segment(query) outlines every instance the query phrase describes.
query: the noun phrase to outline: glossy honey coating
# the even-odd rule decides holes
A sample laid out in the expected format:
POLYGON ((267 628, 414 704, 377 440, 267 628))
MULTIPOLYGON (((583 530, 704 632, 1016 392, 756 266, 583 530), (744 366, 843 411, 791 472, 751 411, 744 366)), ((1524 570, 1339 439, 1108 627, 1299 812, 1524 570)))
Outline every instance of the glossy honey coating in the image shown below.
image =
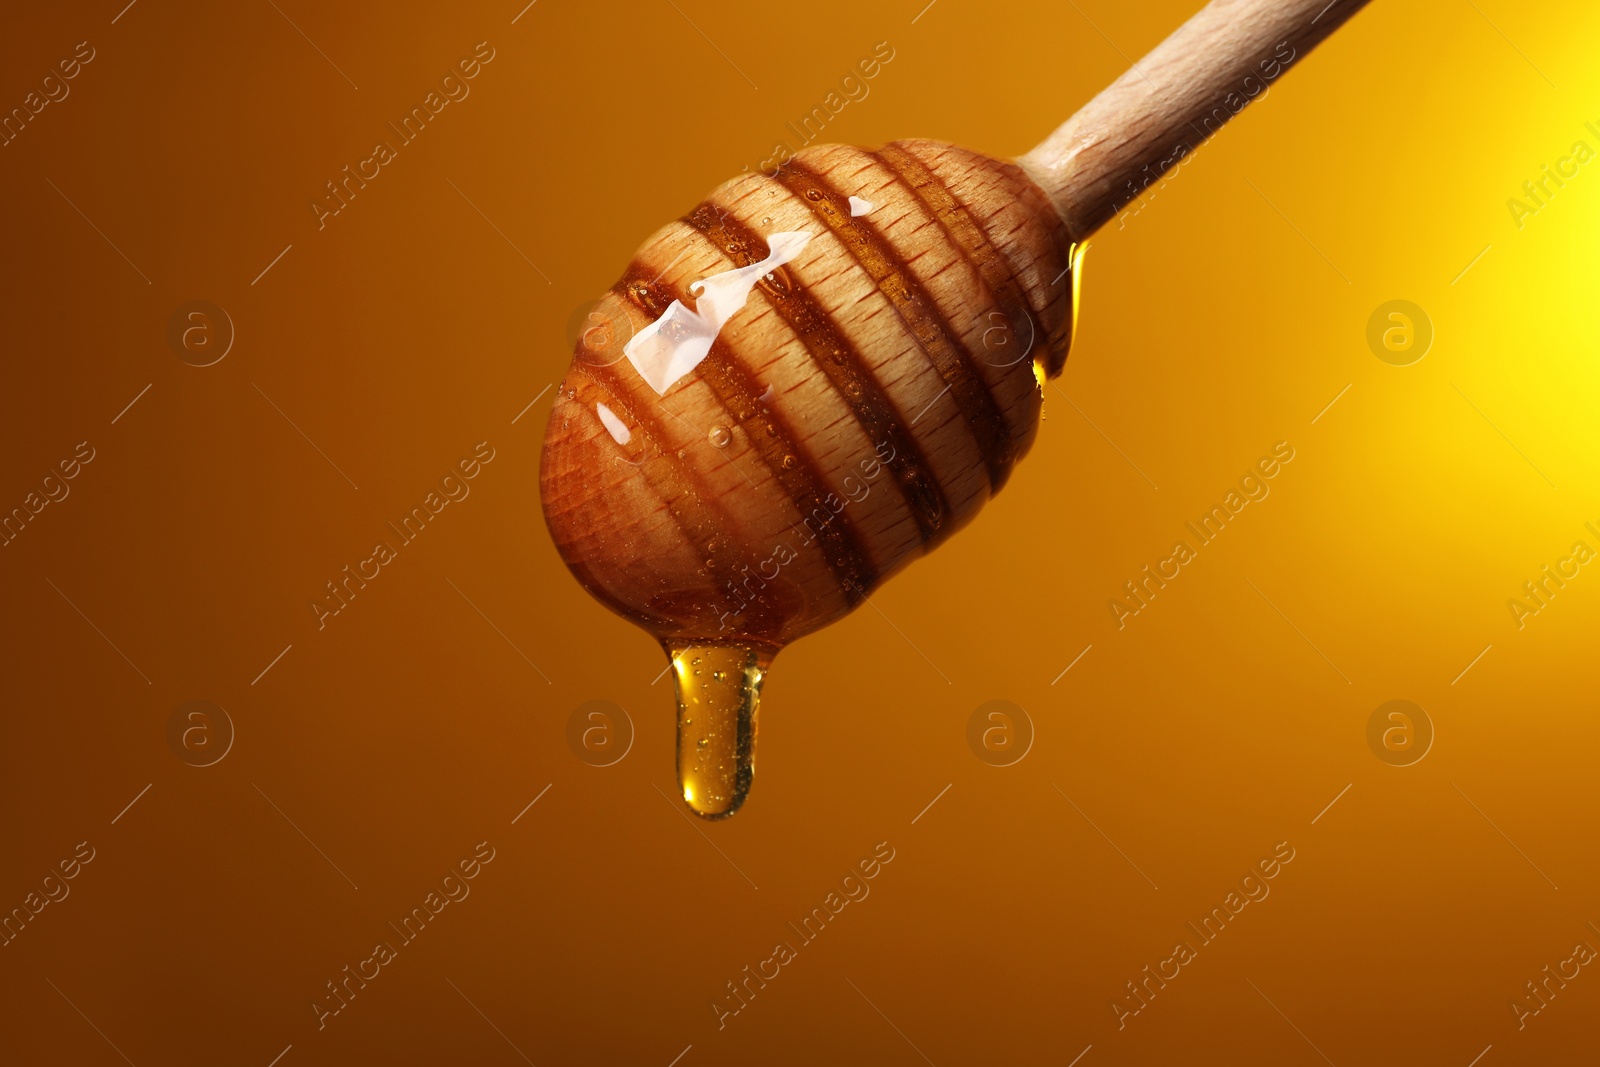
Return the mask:
POLYGON ((1002 484, 1037 432, 1043 378, 1059 372, 1065 357, 1073 306, 1072 246, 1052 206, 1015 164, 929 141, 900 141, 873 151, 834 145, 807 148, 774 174, 735 178, 648 240, 590 317, 549 422, 541 471, 546 520, 564 561, 592 594, 675 649, 693 645, 744 645, 769 657, 788 642, 846 614, 892 573, 960 528, 1002 484))

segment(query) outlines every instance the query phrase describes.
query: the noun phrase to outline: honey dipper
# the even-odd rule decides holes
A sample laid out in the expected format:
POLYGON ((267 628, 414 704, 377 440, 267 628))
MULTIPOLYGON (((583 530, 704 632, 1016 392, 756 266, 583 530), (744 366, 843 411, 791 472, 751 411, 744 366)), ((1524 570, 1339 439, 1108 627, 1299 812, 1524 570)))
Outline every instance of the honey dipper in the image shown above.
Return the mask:
POLYGON ((678 772, 684 799, 701 816, 720 819, 740 808, 752 783, 759 687, 774 655, 786 644, 848 613, 894 572, 956 531, 1000 488, 1037 433, 1044 379, 1061 373, 1072 330, 1083 241, 1366 3, 1359 0, 1214 0, 1033 150, 1011 162, 934 141, 906 139, 872 150, 833 145, 807 146, 772 173, 736 177, 644 243, 618 283, 594 306, 549 420, 540 470, 546 522, 563 560, 591 595, 656 636, 670 656, 678 697, 678 772))

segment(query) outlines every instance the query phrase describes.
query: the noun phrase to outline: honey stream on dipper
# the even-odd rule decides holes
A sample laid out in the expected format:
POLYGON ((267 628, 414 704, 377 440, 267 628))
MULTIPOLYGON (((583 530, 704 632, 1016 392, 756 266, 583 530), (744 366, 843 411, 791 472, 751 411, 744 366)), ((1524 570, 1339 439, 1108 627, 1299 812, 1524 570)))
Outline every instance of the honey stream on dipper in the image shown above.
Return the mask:
MULTIPOLYGON (((746 800, 752 784, 760 688, 773 654, 743 643, 663 641, 671 663, 677 699, 677 770, 681 794, 691 809, 704 818, 719 819, 732 815, 746 800)), ((704 361, 726 321, 743 308, 752 289, 773 285, 784 264, 800 253, 812 236, 804 231, 770 234, 766 258, 698 281, 689 287, 696 300, 692 310, 676 299, 648 326, 630 339, 624 350, 627 359, 660 396, 704 361)), ((628 442, 627 432, 608 410, 600 414, 619 446, 628 442)), ((728 445, 731 435, 725 426, 710 429, 706 438, 715 449, 728 445)))
MULTIPOLYGON (((787 614, 785 606, 760 593, 735 614, 751 613, 720 639, 669 632, 636 613, 624 611, 656 634, 670 658, 677 701, 677 772, 682 798, 697 815, 713 820, 729 817, 743 805, 753 784, 760 690, 773 658, 782 644, 787 614)), ((688 289, 696 305, 692 309, 676 299, 624 345, 624 356, 659 397, 706 360, 724 324, 744 307, 751 290, 759 286, 774 300, 786 299, 793 285, 783 267, 803 250, 813 235, 803 230, 768 234, 766 258, 694 282, 688 289)), ((634 439, 626 423, 603 404, 597 406, 597 416, 620 448, 634 439)), ((1084 249, 1080 244, 1070 252, 1071 303, 1076 310, 1078 268, 1084 249)), ((1008 366, 1031 355, 1038 337, 1030 336, 1025 348, 1006 331, 1004 341, 1022 348, 1014 357, 1005 349, 1008 366)), ((719 450, 731 443, 730 429, 718 424, 705 433, 710 446, 719 450)), ((708 603, 678 604, 687 612, 666 612, 668 619, 717 610, 708 603)), ((1046 377, 1043 351, 1032 357, 1033 374, 1041 390, 1046 377)), ((873 210, 870 202, 851 197, 852 217, 873 210)), ((784 468, 790 468, 795 457, 784 456, 784 468)), ((634 466, 645 459, 620 457, 634 466)))

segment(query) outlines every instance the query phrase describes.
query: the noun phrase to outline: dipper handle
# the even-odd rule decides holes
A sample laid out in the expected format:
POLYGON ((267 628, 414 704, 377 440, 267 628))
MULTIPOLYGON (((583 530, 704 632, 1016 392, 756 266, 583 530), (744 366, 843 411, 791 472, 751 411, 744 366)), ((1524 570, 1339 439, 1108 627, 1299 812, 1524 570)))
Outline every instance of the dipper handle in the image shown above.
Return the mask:
POLYGON ((1054 203, 1074 241, 1081 241, 1101 227, 1152 182, 1183 159, 1363 6, 1366 0, 1213 0, 1018 162, 1054 203))

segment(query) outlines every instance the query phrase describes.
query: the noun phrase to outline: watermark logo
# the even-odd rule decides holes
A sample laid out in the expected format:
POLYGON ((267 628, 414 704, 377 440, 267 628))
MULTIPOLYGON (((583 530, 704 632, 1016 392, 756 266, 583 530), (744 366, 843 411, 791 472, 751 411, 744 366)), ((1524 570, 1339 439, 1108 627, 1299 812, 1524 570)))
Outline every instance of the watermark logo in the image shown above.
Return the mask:
POLYGON ((1413 765, 1425 757, 1431 748, 1434 738, 1434 729, 1430 716, 1419 706, 1407 700, 1391 700, 1379 706, 1368 719, 1366 731, 1368 745, 1374 755, 1387 764, 1400 767, 1413 765))
POLYGON ((599 300, 585 302, 576 307, 569 317, 564 331, 568 350, 574 350, 585 363, 594 366, 608 366, 623 358, 625 345, 632 339, 634 332, 631 319, 627 311, 615 297, 609 294, 599 300))
POLYGON ((1392 300, 1379 305, 1372 313, 1367 323, 1366 337, 1369 348, 1380 360, 1393 366, 1409 366, 1421 360, 1430 349, 1434 336, 1433 325, 1429 316, 1419 305, 1407 300, 1392 300))
POLYGON ((226 310, 211 301, 203 300, 192 300, 182 304, 170 314, 167 326, 167 339, 170 350, 182 361, 196 367, 207 367, 220 362, 231 349, 235 335, 233 323, 226 310))
POLYGON ((1030 715, 1018 704, 1005 700, 991 700, 977 707, 969 717, 967 725, 967 739, 969 747, 977 758, 991 766, 1006 767, 1020 762, 1030 751, 1034 740, 1034 728, 1030 715))
POLYGON ((619 762, 630 752, 634 737, 634 728, 630 715, 620 706, 607 700, 591 700, 579 705, 570 715, 567 724, 567 742, 573 754, 584 763, 597 767, 607 767, 619 762))
POLYGON ((233 723, 226 710, 211 701, 195 700, 180 705, 169 718, 167 726, 168 743, 174 754, 183 762, 193 767, 208 767, 220 762, 231 750, 235 734, 233 723))
POLYGON ((1030 355, 1037 339, 1037 329, 1031 312, 1021 309, 1026 325, 1025 330, 1015 327, 1009 317, 1001 311, 990 310, 985 317, 985 328, 982 334, 982 344, 985 354, 985 361, 992 366, 1006 368, 1015 365, 1030 355))

